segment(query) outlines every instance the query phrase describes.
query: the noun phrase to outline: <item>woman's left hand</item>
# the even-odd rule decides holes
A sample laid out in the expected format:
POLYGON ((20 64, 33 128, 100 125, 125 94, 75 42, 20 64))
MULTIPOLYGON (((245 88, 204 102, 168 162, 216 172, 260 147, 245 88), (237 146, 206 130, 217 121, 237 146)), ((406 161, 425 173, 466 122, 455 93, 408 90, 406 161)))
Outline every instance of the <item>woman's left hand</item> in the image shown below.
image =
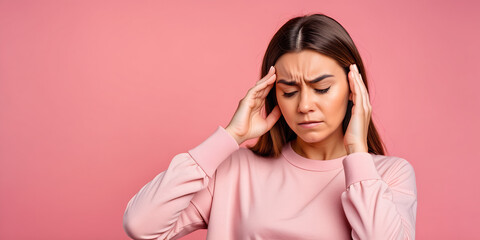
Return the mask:
POLYGON ((349 98, 353 103, 351 118, 350 120, 344 136, 344 144, 348 154, 356 152, 368 152, 367 136, 371 115, 371 106, 368 93, 365 86, 356 64, 350 65, 350 70, 348 74, 349 84, 351 92, 349 98))

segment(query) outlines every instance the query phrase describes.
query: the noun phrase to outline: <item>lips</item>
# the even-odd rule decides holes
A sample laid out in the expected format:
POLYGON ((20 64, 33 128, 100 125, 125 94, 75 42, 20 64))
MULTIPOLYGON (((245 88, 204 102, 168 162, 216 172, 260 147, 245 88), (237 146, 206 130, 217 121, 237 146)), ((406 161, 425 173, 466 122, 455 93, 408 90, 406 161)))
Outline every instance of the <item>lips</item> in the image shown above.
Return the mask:
POLYGON ((299 123, 300 125, 303 124, 315 123, 319 123, 323 121, 306 121, 304 122, 299 123))
POLYGON ((304 122, 297 124, 303 129, 312 129, 317 127, 321 125, 322 121, 308 121, 304 122))

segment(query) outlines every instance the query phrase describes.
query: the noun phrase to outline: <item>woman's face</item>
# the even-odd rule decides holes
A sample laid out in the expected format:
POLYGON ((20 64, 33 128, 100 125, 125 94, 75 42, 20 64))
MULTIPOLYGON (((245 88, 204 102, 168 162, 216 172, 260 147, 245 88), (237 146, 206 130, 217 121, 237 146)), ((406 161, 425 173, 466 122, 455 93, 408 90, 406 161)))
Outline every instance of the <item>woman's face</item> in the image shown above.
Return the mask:
POLYGON ((277 76, 275 89, 277 101, 282 114, 290 128, 304 141, 310 143, 320 142, 325 139, 333 133, 338 136, 343 136, 342 129, 342 122, 346 113, 348 101, 351 97, 347 77, 342 67, 333 59, 317 52, 312 50, 303 50, 297 53, 287 53, 281 56, 276 62, 275 67, 277 76), (307 121, 321 122, 311 125, 300 124, 307 121), (310 83, 313 79, 315 82, 310 83))

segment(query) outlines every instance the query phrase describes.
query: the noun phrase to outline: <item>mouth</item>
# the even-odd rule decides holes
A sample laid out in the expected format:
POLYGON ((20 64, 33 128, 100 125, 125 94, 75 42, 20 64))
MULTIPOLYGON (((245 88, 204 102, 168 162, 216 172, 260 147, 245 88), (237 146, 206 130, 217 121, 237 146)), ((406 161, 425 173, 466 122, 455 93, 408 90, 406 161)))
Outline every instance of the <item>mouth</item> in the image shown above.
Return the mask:
POLYGON ((308 121, 304 122, 297 124, 302 127, 309 128, 315 127, 321 124, 322 123, 324 122, 322 121, 308 121))

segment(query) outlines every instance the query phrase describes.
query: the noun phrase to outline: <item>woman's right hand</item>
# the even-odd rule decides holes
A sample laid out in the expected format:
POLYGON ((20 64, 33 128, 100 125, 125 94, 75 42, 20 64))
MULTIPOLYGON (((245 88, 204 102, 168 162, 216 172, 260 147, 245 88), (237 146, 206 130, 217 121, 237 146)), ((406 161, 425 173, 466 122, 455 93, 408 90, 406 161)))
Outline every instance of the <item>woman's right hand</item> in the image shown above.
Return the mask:
POLYGON ((274 85, 276 79, 275 68, 272 66, 266 76, 259 80, 254 87, 250 88, 244 98, 240 100, 238 107, 231 121, 225 129, 236 140, 239 145, 247 140, 261 136, 272 128, 281 115, 278 105, 274 107, 271 113, 265 118, 262 115, 262 110, 265 104, 265 99, 271 89, 274 85))

